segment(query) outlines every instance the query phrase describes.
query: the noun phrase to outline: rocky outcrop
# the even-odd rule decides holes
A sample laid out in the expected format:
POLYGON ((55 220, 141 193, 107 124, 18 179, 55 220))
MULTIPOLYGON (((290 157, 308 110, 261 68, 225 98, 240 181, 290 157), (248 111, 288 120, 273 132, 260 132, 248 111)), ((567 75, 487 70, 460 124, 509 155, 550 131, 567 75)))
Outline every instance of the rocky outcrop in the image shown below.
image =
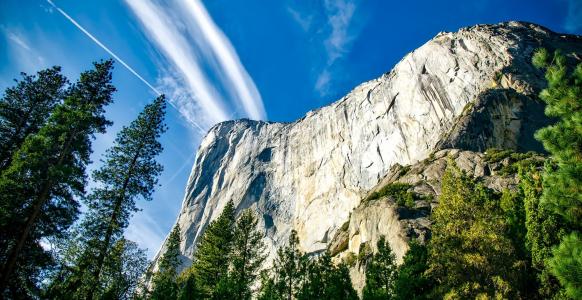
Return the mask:
MULTIPOLYGON (((360 257, 367 252, 371 253, 377 250, 376 244, 380 237, 384 236, 389 243, 396 257, 397 263, 401 263, 404 255, 407 251, 410 240, 415 239, 421 243, 425 242, 429 239, 431 222, 429 217, 432 211, 438 204, 438 199, 441 193, 441 180, 448 164, 453 163, 470 176, 474 177, 485 186, 497 192, 501 192, 505 189, 514 190, 518 183, 515 164, 517 160, 508 153, 498 152, 492 150, 488 153, 484 153, 454 149, 449 149, 436 152, 424 160, 413 165, 404 167, 397 165, 370 192, 353 211, 345 226, 341 227, 330 242, 330 251, 336 260, 343 260, 355 262, 352 257, 360 257), (398 199, 391 195, 382 196, 372 200, 368 200, 372 194, 379 192, 382 188, 395 184, 406 184, 410 193, 414 194, 415 201, 411 204, 405 205, 398 205, 398 199), (337 245, 344 245, 339 249, 337 245)), ((365 279, 364 272, 365 265, 359 262, 352 265, 350 272, 354 286, 359 292, 363 288, 365 279)), ((544 160, 542 156, 532 153, 518 155, 520 160, 544 160)))
MULTIPOLYGON (((270 256, 267 263, 273 258, 276 249, 285 243, 291 230, 297 230, 301 248, 309 253, 326 249, 332 238, 367 192, 379 183, 394 164, 407 165, 421 161, 436 149, 451 146, 477 150, 492 147, 540 149, 530 134, 535 127, 545 122, 543 117, 537 118, 541 107, 534 97, 543 86, 542 74, 530 66, 531 55, 537 47, 561 48, 582 53, 582 38, 573 36, 559 35, 539 26, 527 23, 511 22, 496 25, 480 25, 462 29, 454 33, 441 33, 418 49, 407 55, 389 73, 361 85, 333 104, 308 113, 305 117, 292 123, 273 123, 244 120, 223 122, 213 127, 202 141, 188 183, 181 211, 176 221, 182 232, 182 250, 186 266, 196 249, 196 245, 209 223, 220 214, 227 201, 233 200, 238 212, 249 207, 260 216, 259 226, 264 233, 270 256), (483 122, 496 116, 495 121, 483 122)), ((390 231, 395 225, 387 225, 377 232, 390 231)), ((383 204, 375 209, 388 211, 393 209, 383 204)), ((359 238, 364 240, 363 228, 359 238)), ((378 213, 377 218, 387 217, 378 213)))

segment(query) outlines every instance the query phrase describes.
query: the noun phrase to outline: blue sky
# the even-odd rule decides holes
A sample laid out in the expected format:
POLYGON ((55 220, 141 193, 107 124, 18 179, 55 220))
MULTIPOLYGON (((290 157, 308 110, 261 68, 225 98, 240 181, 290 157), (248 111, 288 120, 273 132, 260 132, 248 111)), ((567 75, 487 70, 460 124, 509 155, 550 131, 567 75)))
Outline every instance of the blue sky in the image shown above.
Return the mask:
POLYGON ((127 67, 117 61, 114 73, 114 83, 118 89, 114 104, 107 108, 108 117, 115 122, 106 135, 98 136, 94 145, 93 168, 98 166, 99 157, 111 143, 117 130, 131 121, 149 100, 154 98, 157 92, 167 93, 172 105, 168 110, 167 122, 170 128, 163 138, 164 152, 159 160, 166 166, 153 202, 140 203, 142 210, 134 217, 126 235, 148 250, 150 257, 158 250, 161 242, 173 224, 180 208, 185 186, 202 133, 215 123, 227 119, 246 118, 289 122, 301 117, 308 111, 333 102, 358 84, 387 72, 407 53, 418 47, 441 31, 453 31, 468 25, 515 20, 535 22, 558 32, 582 34, 582 1, 574 0, 390 1, 342 0, 300 1, 228 0, 201 1, 189 0, 107 0, 91 1, 53 0, 55 7, 45 0, 1 0, 0 5, 0 89, 4 90, 21 71, 32 73, 53 65, 62 65, 65 74, 73 80, 94 61, 116 55, 127 67), (103 49, 89 34, 110 50, 103 49))

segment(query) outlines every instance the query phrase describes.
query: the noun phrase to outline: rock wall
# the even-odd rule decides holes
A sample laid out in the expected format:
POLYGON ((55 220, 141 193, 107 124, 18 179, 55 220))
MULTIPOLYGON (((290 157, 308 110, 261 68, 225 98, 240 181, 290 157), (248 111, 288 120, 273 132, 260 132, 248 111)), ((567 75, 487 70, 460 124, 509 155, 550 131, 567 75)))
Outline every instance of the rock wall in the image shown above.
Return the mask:
POLYGON ((220 214, 227 201, 233 200, 238 212, 249 207, 260 216, 259 226, 264 233, 269 253, 268 265, 277 249, 285 243, 291 230, 297 230, 301 248, 309 253, 323 250, 366 193, 377 184, 395 164, 405 165, 417 162, 445 143, 480 148, 492 146, 518 147, 523 139, 535 145, 535 141, 522 133, 531 132, 530 123, 521 120, 526 114, 516 110, 521 104, 500 106, 495 103, 508 103, 492 94, 491 89, 503 89, 529 104, 543 85, 542 74, 530 66, 531 54, 540 46, 572 49, 581 53, 582 41, 580 37, 560 35, 534 24, 510 22, 494 25, 480 25, 466 28, 454 33, 441 33, 421 47, 404 57, 391 72, 361 85, 333 104, 308 113, 305 117, 292 123, 272 123, 247 120, 228 121, 215 125, 201 142, 177 222, 181 229, 184 266, 188 265, 199 239, 210 222, 220 214), (478 145, 463 137, 474 125, 471 106, 484 102, 489 113, 499 113, 502 121, 489 126, 491 130, 470 132, 480 138, 478 145), (498 130, 503 122, 510 122, 511 131, 498 130), (479 102, 486 94, 496 99, 479 102), (462 120, 466 126, 455 126, 462 120))

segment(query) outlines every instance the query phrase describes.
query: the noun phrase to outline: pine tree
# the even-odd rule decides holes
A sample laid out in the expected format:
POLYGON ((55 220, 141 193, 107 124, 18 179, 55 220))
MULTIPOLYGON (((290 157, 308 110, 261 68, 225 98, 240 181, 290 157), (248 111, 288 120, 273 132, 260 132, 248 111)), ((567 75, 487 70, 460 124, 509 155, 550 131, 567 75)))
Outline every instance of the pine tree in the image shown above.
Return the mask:
POLYGON ((298 249, 299 245, 299 241, 296 230, 292 230, 289 239, 288 245, 286 247, 278 249, 278 255, 275 261, 273 270, 275 278, 274 281, 274 289, 281 299, 285 299, 289 300, 293 299, 296 295, 298 293, 303 275, 302 265, 304 264, 304 254, 298 249))
POLYGON ((5 170, 11 163, 13 154, 18 150, 28 135, 37 133, 47 120, 56 105, 60 104, 63 99, 68 81, 61 73, 61 68, 57 66, 51 68, 39 71, 36 75, 28 75, 21 72, 22 80, 15 80, 16 84, 14 87, 7 88, 3 96, 0 100, 0 170, 5 170))
POLYGON ((4 233, 0 253, 1 262, 0 281, 0 292, 4 293, 9 284, 11 291, 22 290, 24 286, 29 286, 39 268, 47 265, 47 254, 40 244, 42 238, 58 235, 65 231, 77 217, 79 205, 75 197, 83 194, 86 181, 85 169, 89 161, 92 140, 95 133, 103 133, 110 122, 104 118, 104 106, 110 103, 115 89, 111 84, 112 60, 94 64, 96 69, 82 73, 79 81, 68 90, 63 103, 56 107, 44 126, 35 134, 27 136, 21 147, 14 155, 11 166, 0 175, 0 203, 1 209, 0 230, 4 233))
POLYGON ((194 255, 194 260, 192 265, 185 272, 184 276, 186 282, 190 276, 195 276, 196 287, 197 291, 205 297, 211 298, 216 287, 220 280, 228 275, 228 271, 231 255, 234 236, 233 232, 235 223, 235 211, 233 202, 229 201, 218 218, 210 223, 206 229, 198 245, 198 247, 194 255))
MULTIPOLYGON (((535 165, 520 165, 518 170, 519 182, 519 192, 522 196, 525 210, 525 225, 526 229, 525 240, 525 245, 529 258, 531 267, 537 282, 537 289, 535 292, 541 299, 553 299, 563 293, 556 278, 551 274, 549 269, 546 265, 546 261, 552 257, 552 250, 559 242, 565 233, 563 220, 560 216, 552 213, 550 208, 545 204, 540 202, 540 198, 543 190, 542 185, 541 166, 535 165)), ((525 289, 531 289, 531 283, 530 287, 526 286, 525 289)))
POLYGON ((328 252, 324 252, 321 256, 305 261, 303 269, 304 276, 302 280, 296 298, 299 300, 306 299, 357 299, 357 294, 352 286, 347 266, 343 263, 336 266, 332 263, 331 257, 328 252))
POLYGON ((178 281, 179 289, 177 299, 181 300, 202 299, 202 296, 197 288, 195 276, 179 276, 178 281))
POLYGON ((264 253, 265 249, 265 245, 263 241, 263 235, 257 229, 257 219, 252 211, 248 209, 242 213, 237 222, 234 235, 234 239, 231 258, 232 267, 231 274, 233 285, 234 299, 250 299, 252 295, 251 287, 259 275, 259 270, 266 257, 264 253))
POLYGON ((159 263, 157 272, 153 276, 152 285, 153 283, 153 289, 150 295, 150 299, 176 299, 178 295, 177 276, 177 269, 180 263, 180 230, 177 224, 175 226, 168 238, 166 249, 159 263))
POLYGON ((104 264, 102 277, 103 287, 103 293, 99 299, 109 299, 113 300, 122 299, 132 299, 141 278, 148 266, 148 262, 145 251, 138 248, 137 244, 122 237, 114 243, 104 264))
POLYGON ((366 284, 363 290, 363 299, 391 299, 394 295, 394 287, 397 269, 394 255, 388 242, 386 241, 384 236, 381 236, 377 243, 378 252, 374 254, 366 266, 366 284))
POLYGON ((409 245, 410 247, 403 259, 403 264, 398 268, 394 288, 394 298, 401 300, 413 300, 430 299, 429 294, 434 285, 432 278, 425 274, 428 269, 428 250, 426 246, 419 244, 416 240, 412 240, 409 245))
POLYGON ((432 237, 429 247, 429 275, 435 279, 437 285, 434 297, 470 298, 479 297, 517 297, 516 285, 516 276, 522 273, 524 263, 517 259, 511 239, 506 236, 509 230, 497 198, 487 189, 460 170, 450 161, 442 180, 441 194, 439 200, 439 205, 433 213, 432 237))
POLYGON ((549 86, 540 93, 540 98, 547 104, 545 111, 547 116, 557 118, 557 122, 536 132, 535 137, 543 143, 545 149, 550 153, 554 164, 548 165, 543 175, 543 187, 542 202, 546 204, 556 213, 566 220, 570 233, 564 237, 549 263, 553 274, 558 278, 570 297, 577 298, 582 295, 582 255, 580 233, 582 229, 582 64, 578 64, 573 70, 568 69, 567 59, 557 50, 551 58, 547 50, 541 49, 534 53, 533 62, 535 66, 546 70, 545 76, 549 86))
POLYGON ((75 266, 76 270, 67 281, 74 283, 67 287, 71 294, 76 293, 81 298, 92 299, 104 292, 104 282, 100 279, 104 265, 114 244, 121 238, 131 216, 137 209, 136 200, 140 198, 150 201, 158 178, 164 168, 155 159, 163 149, 158 139, 166 129, 164 122, 166 104, 164 96, 160 96, 150 104, 146 105, 144 109, 130 125, 121 129, 116 138, 113 147, 107 150, 102 167, 93 173, 93 180, 99 184, 85 200, 89 209, 81 225, 81 235, 82 253, 75 266))

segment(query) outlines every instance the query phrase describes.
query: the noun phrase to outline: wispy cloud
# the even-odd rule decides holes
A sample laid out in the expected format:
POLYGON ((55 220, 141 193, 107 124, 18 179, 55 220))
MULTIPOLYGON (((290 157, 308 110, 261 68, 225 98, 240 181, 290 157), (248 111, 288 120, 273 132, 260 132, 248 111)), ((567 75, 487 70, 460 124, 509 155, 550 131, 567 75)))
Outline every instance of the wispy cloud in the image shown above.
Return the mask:
POLYGON ((160 79, 161 89, 174 97, 177 104, 189 118, 203 119, 203 124, 209 126, 217 122, 230 119, 232 111, 239 105, 244 109, 245 117, 256 119, 265 119, 266 115, 260 95, 252 80, 241 63, 232 45, 214 23, 205 8, 200 2, 192 0, 169 1, 162 5, 154 1, 144 0, 124 0, 141 24, 147 37, 152 41, 168 63, 160 79), (229 103, 224 99, 234 99, 235 103, 229 103))
POLYGON ((26 72, 34 72, 43 67, 46 67, 46 63, 45 58, 29 45, 32 44, 18 30, 2 26, 0 28, 9 43, 9 49, 15 62, 16 62, 21 70, 26 70, 26 72))
POLYGON ((14 32, 6 30, 6 34, 8 39, 13 42, 17 45, 23 48, 24 50, 31 51, 31 49, 27 42, 24 41, 23 37, 22 37, 14 32))
MULTIPOLYGON (((79 23, 63 10, 57 6, 50 0, 46 0, 49 4, 75 26, 95 43, 104 50, 116 60, 120 63, 129 71, 141 81, 149 87, 156 95, 161 95, 160 91, 151 84, 142 76, 130 66, 122 59, 82 26, 79 23)), ((185 110, 181 107, 175 105, 177 104, 171 99, 169 101, 171 105, 175 108, 184 116, 188 123, 198 130, 200 134, 204 134, 204 130, 200 125, 198 121, 184 114, 185 110)), ((52 10, 48 12, 52 14, 52 10)))
POLYGON ((582 30, 582 1, 578 0, 568 0, 568 11, 565 22, 565 29, 570 32, 575 33, 580 33, 582 30))
POLYGON ((328 94, 335 74, 334 65, 336 61, 340 59, 350 52, 353 42, 359 33, 359 24, 355 24, 355 20, 358 3, 358 0, 324 0, 318 11, 307 11, 298 7, 287 6, 287 10, 289 14, 296 23, 309 34, 313 34, 320 37, 325 53, 325 59, 323 63, 323 67, 319 70, 315 83, 314 89, 322 96, 328 94))
POLYGON ((185 21, 191 21, 191 25, 186 28, 191 28, 198 27, 202 35, 194 34, 190 31, 190 37, 194 39, 198 45, 202 48, 208 47, 214 55, 222 69, 217 71, 226 75, 222 83, 226 86, 228 92, 235 95, 236 99, 243 107, 248 117, 261 120, 266 119, 266 115, 261 97, 254 83, 241 63, 237 53, 228 39, 221 30, 217 27, 200 1, 196 0, 186 0, 181 2, 185 7, 186 16, 185 21))
POLYGON ((324 3, 329 25, 331 28, 331 32, 329 36, 325 41, 325 45, 328 56, 328 64, 332 64, 333 62, 347 53, 355 36, 354 32, 349 31, 350 27, 356 8, 356 4, 348 0, 326 0, 324 3))
POLYGON ((286 7, 288 13, 289 13, 295 22, 306 32, 310 30, 313 20, 314 16, 310 14, 305 14, 299 10, 290 6, 286 7))

